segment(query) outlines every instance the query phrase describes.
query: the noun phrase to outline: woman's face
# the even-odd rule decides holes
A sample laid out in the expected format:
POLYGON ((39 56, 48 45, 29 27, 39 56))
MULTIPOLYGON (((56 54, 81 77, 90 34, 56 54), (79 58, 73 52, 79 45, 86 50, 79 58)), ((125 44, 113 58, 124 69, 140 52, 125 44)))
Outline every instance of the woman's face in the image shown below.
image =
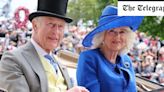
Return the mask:
POLYGON ((127 34, 128 33, 127 28, 129 27, 118 27, 120 28, 115 28, 111 30, 106 31, 104 37, 104 45, 107 49, 108 50, 109 50, 112 51, 110 50, 115 51, 119 51, 125 47, 126 46, 127 34))
POLYGON ((55 49, 60 43, 63 37, 65 25, 65 21, 61 19, 52 17, 40 17, 40 20, 39 18, 36 25, 34 24, 36 27, 34 31, 34 39, 45 51, 49 52, 55 49))

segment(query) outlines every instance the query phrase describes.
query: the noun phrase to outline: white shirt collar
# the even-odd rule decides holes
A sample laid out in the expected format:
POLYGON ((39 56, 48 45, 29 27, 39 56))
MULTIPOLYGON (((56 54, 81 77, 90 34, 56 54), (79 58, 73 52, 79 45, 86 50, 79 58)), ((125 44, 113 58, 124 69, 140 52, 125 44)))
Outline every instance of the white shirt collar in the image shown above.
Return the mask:
POLYGON ((34 47, 39 55, 44 57, 45 55, 50 54, 52 53, 47 53, 43 48, 42 49, 40 45, 39 47, 39 45, 35 40, 31 38, 31 41, 34 46, 34 47))

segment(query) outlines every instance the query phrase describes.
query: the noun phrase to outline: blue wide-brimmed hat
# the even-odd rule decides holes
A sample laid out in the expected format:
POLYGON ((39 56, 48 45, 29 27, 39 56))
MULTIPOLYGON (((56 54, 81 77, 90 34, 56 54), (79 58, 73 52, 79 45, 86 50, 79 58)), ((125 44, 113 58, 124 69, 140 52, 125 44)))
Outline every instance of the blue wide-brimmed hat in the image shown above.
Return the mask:
POLYGON ((137 30, 141 23, 144 17, 142 16, 118 16, 117 13, 117 7, 108 5, 109 6, 106 6, 104 10, 103 9, 102 14, 99 19, 98 26, 92 31, 84 38, 82 43, 83 45, 83 46, 87 47, 91 47, 92 45, 92 41, 95 35, 101 32, 103 32, 107 30, 111 30, 111 29, 120 27, 127 26, 131 28, 134 33, 137 30))

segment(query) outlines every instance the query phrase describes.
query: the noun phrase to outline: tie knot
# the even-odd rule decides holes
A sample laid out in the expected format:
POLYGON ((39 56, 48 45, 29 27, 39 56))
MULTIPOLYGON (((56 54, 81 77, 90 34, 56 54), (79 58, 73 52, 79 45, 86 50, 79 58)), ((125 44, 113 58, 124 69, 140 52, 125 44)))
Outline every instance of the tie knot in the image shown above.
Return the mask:
POLYGON ((51 56, 51 55, 48 54, 44 56, 46 58, 50 60, 54 60, 53 59, 51 56))
POLYGON ((58 72, 58 67, 57 69, 58 65, 57 64, 51 55, 47 54, 48 55, 43 56, 48 59, 48 61, 54 68, 57 74, 58 72))

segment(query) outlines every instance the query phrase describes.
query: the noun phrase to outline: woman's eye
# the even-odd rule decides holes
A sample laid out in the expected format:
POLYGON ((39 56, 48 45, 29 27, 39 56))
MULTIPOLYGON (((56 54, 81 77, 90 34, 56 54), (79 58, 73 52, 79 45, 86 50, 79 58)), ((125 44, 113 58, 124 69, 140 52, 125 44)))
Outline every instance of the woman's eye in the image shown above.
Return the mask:
POLYGON ((113 33, 115 31, 113 30, 109 30, 108 33, 113 33))
POLYGON ((118 33, 123 34, 126 33, 124 32, 126 31, 122 31, 118 33))
POLYGON ((114 30, 110 30, 109 32, 114 32, 114 30))

